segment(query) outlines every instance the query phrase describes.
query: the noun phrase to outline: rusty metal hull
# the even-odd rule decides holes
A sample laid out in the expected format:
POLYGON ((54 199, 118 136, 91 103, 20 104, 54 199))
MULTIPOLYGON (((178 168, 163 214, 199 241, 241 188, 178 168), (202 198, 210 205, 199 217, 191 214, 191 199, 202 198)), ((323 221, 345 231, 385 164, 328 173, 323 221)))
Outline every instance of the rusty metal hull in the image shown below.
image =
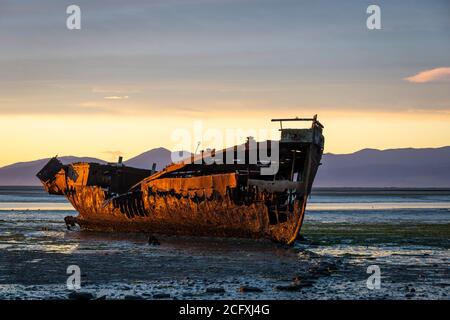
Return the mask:
POLYGON ((161 195, 149 195, 143 198, 143 211, 137 209, 139 199, 131 200, 126 200, 127 204, 114 204, 114 201, 108 203, 103 191, 97 187, 81 187, 73 190, 72 194, 66 194, 67 198, 79 213, 76 220, 80 227, 86 230, 112 232, 135 232, 230 237, 265 238, 280 242, 287 243, 293 237, 297 225, 301 220, 305 209, 298 204, 293 215, 285 222, 274 225, 270 225, 268 210, 264 203, 258 202, 247 205, 237 205, 229 198, 199 201, 189 198, 179 199, 175 196, 161 195), (135 209, 131 209, 131 202, 135 202, 135 209))
POLYGON ((280 172, 272 177, 263 177, 253 172, 251 167, 238 164, 208 167, 203 164, 174 164, 155 174, 143 170, 121 166, 80 163, 64 166, 56 159, 52 159, 41 171, 38 175, 47 191, 52 194, 65 195, 79 214, 74 221, 83 229, 88 230, 110 232, 138 232, 185 235, 254 238, 265 238, 281 243, 292 244, 297 237, 303 222, 307 199, 322 156, 324 142, 322 137, 322 145, 309 142, 294 143, 288 142, 282 144, 280 163, 284 163, 284 167, 280 167, 280 172), (293 171, 299 172, 301 179, 292 179, 293 171), (300 155, 291 154, 292 148, 296 148, 300 155))

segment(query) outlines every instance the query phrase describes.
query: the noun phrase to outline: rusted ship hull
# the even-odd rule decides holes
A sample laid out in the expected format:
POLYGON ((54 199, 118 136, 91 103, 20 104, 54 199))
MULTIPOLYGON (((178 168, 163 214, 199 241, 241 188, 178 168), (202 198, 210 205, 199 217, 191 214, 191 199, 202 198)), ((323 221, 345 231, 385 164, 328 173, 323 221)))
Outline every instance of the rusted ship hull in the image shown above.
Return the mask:
MULTIPOLYGON (((225 164, 225 156, 221 157, 222 163, 206 164, 208 156, 203 154, 182 163, 174 164, 157 173, 123 166, 81 163, 64 166, 55 157, 37 174, 48 193, 65 195, 79 214, 74 220, 83 229, 88 230, 112 232, 137 232, 229 237, 264 238, 287 244, 294 242, 302 225, 307 199, 322 156, 323 146, 322 126, 314 118, 313 125, 309 132, 303 131, 298 139, 293 138, 295 131, 282 131, 282 138, 279 144, 279 168, 274 175, 261 175, 260 170, 262 165, 260 160, 250 164, 248 160, 252 149, 249 142, 244 146, 246 161, 225 164)), ((267 142, 263 144, 256 144, 257 152, 263 147, 272 152, 267 142)), ((231 151, 237 156, 237 147, 231 151)))
POLYGON ((181 201, 173 196, 151 196, 141 202, 151 202, 150 206, 159 206, 159 209, 151 209, 144 205, 141 212, 136 208, 137 204, 125 203, 103 207, 101 203, 105 200, 100 189, 87 187, 77 191, 77 196, 67 196, 79 214, 75 221, 85 230, 112 232, 137 232, 225 237, 267 238, 277 241, 288 243, 295 232, 296 224, 300 222, 304 211, 298 207, 288 221, 275 225, 271 225, 268 216, 268 208, 262 203, 256 203, 248 205, 237 205, 228 197, 218 200, 206 200, 199 203, 195 200, 188 198, 181 201))

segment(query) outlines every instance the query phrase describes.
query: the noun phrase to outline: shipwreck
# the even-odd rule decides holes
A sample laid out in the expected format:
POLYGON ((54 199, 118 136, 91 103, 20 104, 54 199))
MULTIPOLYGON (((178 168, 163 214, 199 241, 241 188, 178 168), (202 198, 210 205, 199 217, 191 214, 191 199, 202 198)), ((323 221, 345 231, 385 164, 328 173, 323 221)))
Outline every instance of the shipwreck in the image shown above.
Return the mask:
POLYGON ((75 217, 66 217, 66 223, 79 225, 82 230, 113 232, 142 232, 154 234, 174 234, 226 237, 264 238, 291 245, 297 238, 303 222, 308 197, 321 160, 324 146, 323 126, 315 116, 311 118, 272 119, 280 124, 281 140, 256 142, 249 137, 244 144, 219 151, 210 150, 173 163, 156 173, 155 166, 150 170, 128 167, 121 162, 112 164, 84 163, 62 164, 56 157, 51 159, 37 175, 48 194, 64 195, 79 214, 75 217), (291 121, 311 121, 311 127, 302 129, 283 128, 283 123, 291 121), (262 155, 273 155, 268 158, 262 155))

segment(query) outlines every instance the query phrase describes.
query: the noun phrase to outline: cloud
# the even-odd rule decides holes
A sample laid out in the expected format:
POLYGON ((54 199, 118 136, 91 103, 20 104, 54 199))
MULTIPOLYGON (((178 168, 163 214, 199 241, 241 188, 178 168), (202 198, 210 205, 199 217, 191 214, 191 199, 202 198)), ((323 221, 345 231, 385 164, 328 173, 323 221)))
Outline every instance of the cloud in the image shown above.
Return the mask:
POLYGON ((420 72, 412 76, 405 78, 404 79, 409 82, 414 83, 424 83, 435 82, 439 81, 450 80, 450 67, 439 67, 441 68, 436 68, 420 72))
POLYGON ((109 150, 101 152, 110 156, 109 157, 109 158, 114 160, 114 161, 118 159, 118 157, 123 155, 123 152, 118 150, 109 150))
POLYGON ((105 96, 104 99, 111 100, 122 100, 127 99, 130 97, 126 95, 124 96, 105 96))
POLYGON ((95 86, 91 88, 92 93, 107 94, 111 94, 120 95, 134 93, 140 93, 140 90, 135 88, 126 87, 108 86, 95 86))

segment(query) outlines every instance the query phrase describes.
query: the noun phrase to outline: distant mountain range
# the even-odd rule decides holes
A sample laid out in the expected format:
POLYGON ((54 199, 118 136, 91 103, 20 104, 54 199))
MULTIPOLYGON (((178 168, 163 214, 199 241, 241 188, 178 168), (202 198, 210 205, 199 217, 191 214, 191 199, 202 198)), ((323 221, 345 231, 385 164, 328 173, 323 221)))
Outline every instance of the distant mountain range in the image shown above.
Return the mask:
MULTIPOLYGON (((48 162, 50 158, 46 158, 27 162, 20 162, 6 166, 0 168, 0 185, 5 186, 28 186, 41 185, 40 181, 35 177, 36 173, 48 162)), ((107 163, 104 161, 96 158, 84 157, 66 156, 61 157, 57 158, 65 164, 77 162, 88 162, 107 163)))
MULTIPOLYGON (((314 186, 319 187, 394 187, 403 188, 426 187, 450 187, 450 146, 439 148, 424 148, 416 149, 410 148, 385 150, 365 149, 349 154, 324 154, 314 186)), ((26 186, 41 185, 35 175, 45 164, 49 158, 32 161, 17 163, 0 168, 0 185, 7 186, 26 186)), ((171 151, 164 148, 156 148, 143 153, 124 162, 127 166, 150 169, 153 163, 157 163, 157 171, 161 169, 171 162, 171 151)), ((107 163, 103 160, 94 158, 69 156, 58 158, 64 163, 87 162, 107 163)))
POLYGON ((319 187, 398 187, 402 188, 415 187, 450 187, 450 146, 438 148, 424 148, 416 149, 410 148, 383 150, 369 149, 364 149, 354 153, 348 154, 324 154, 322 161, 323 165, 319 167, 318 175, 317 175, 314 186, 319 187))
POLYGON ((127 166, 146 169, 151 169, 153 163, 157 163, 156 169, 159 171, 172 162, 172 154, 174 155, 174 159, 181 159, 185 158, 191 154, 185 151, 179 152, 172 152, 165 148, 158 148, 152 149, 128 160, 124 162, 127 166))

